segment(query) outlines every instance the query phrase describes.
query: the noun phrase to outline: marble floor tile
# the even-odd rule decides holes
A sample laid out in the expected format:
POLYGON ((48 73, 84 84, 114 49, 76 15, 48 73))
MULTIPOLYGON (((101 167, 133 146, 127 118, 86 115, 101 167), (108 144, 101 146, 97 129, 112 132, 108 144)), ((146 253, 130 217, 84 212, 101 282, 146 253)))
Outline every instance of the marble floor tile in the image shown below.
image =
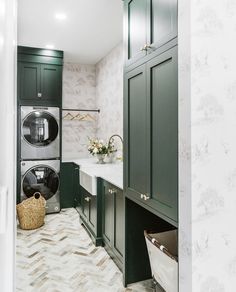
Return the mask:
POLYGON ((37 230, 28 231, 17 228, 17 235, 16 262, 16 292, 25 292, 121 292, 125 291, 140 292, 149 292, 153 291, 151 281, 147 281, 136 283, 124 288, 122 282, 122 274, 107 253, 103 247, 95 247, 85 229, 81 226, 78 213, 74 208, 69 209, 64 209, 58 214, 47 215, 45 219, 45 225, 37 230))

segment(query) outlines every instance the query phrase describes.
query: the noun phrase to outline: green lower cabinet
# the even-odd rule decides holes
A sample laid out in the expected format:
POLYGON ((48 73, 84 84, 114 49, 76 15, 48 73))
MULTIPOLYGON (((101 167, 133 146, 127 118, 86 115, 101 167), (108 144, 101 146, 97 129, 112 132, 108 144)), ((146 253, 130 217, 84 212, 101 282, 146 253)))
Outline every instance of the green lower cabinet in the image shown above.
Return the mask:
POLYGON ((75 206, 75 199, 79 200, 79 187, 78 189, 79 183, 79 166, 73 163, 61 163, 61 169, 60 176, 61 180, 60 189, 60 194, 61 208, 70 208, 75 206))
POLYGON ((101 200, 99 192, 97 196, 92 195, 86 190, 82 187, 80 185, 80 194, 81 198, 79 206, 76 207, 77 211, 79 212, 82 223, 89 233, 95 245, 98 246, 102 245, 101 226, 101 200))
POLYGON ((123 263, 124 243, 124 210, 123 191, 114 186, 104 180, 103 185, 103 209, 102 216, 103 214, 102 227, 103 225, 102 231, 104 246, 107 251, 111 257, 117 265, 122 271, 123 267, 123 263))

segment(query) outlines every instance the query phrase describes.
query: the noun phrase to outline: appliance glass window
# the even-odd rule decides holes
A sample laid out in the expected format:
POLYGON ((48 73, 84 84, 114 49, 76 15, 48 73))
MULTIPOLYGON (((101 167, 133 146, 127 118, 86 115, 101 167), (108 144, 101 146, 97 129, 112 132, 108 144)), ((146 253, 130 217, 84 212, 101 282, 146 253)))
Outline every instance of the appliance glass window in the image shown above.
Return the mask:
POLYGON ((26 172, 25 176, 23 177, 22 186, 24 194, 28 197, 32 197, 35 192, 40 192, 46 200, 50 199, 57 191, 59 187, 59 177, 57 173, 53 169, 48 166, 41 165, 32 168, 26 172))
POLYGON ((22 127, 22 134, 25 140, 32 145, 38 147, 43 147, 48 145, 54 141, 57 137, 59 129, 58 128, 58 124, 56 120, 51 114, 46 112, 35 111, 31 113, 23 120, 22 127))

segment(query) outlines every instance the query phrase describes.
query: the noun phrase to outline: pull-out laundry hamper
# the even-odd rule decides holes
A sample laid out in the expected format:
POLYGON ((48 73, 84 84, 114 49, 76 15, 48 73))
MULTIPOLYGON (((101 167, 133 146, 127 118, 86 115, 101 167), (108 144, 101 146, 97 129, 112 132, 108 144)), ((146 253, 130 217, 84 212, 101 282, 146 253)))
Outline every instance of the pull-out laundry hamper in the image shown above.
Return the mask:
POLYGON ((44 225, 45 213, 46 207, 45 209, 46 201, 42 195, 38 192, 36 192, 33 196, 23 201, 19 204, 17 206, 16 205, 18 218, 21 229, 30 230, 38 228, 44 225))
POLYGON ((148 251, 151 268, 153 279, 167 292, 178 292, 178 243, 177 230, 174 230, 157 233, 149 232, 145 230, 144 233, 148 251))

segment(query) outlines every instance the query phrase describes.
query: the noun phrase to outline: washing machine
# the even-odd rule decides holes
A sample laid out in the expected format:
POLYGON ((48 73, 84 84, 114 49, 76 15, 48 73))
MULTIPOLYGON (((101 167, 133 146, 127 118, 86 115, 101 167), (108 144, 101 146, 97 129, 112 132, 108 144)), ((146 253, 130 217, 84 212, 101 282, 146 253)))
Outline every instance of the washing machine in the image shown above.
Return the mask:
POLYGON ((46 213, 55 213, 60 212, 60 194, 59 190, 60 184, 60 160, 45 160, 37 161, 21 161, 21 201, 30 197, 36 192, 40 192, 46 200, 46 213))
POLYGON ((21 106, 21 160, 30 159, 45 159, 58 158, 60 155, 60 111, 58 107, 51 107, 29 106, 21 106))

